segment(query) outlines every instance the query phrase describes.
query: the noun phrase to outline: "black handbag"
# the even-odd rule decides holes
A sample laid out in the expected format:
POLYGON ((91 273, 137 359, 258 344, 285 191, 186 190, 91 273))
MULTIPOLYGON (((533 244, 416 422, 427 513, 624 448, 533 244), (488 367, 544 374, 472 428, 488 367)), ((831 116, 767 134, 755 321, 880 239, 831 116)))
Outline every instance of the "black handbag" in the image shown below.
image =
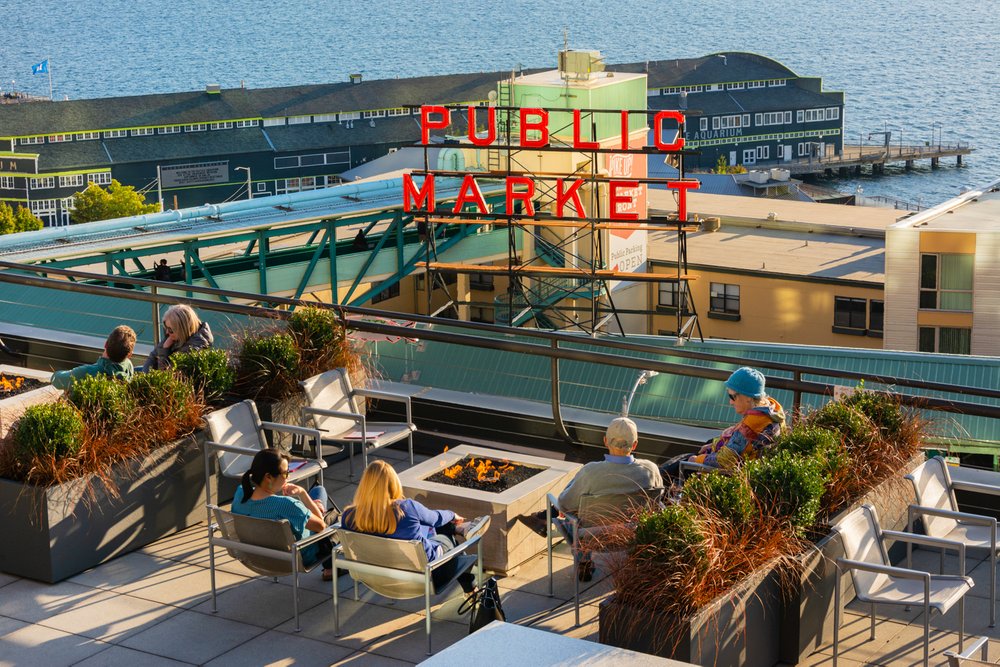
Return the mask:
POLYGON ((505 621, 505 614, 503 610, 496 578, 491 576, 486 582, 471 593, 461 605, 458 610, 459 615, 470 612, 469 630, 470 634, 496 620, 505 621))

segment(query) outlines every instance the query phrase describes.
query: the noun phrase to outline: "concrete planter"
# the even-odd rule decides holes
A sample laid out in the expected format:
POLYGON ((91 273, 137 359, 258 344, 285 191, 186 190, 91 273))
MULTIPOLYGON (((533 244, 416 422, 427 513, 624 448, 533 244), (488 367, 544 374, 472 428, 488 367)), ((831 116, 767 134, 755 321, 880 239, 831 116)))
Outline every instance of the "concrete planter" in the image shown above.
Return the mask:
POLYGON ((747 580, 733 588, 730 592, 685 618, 661 617, 658 623, 650 623, 650 617, 658 612, 619 604, 613 596, 606 598, 599 606, 599 639, 600 643, 701 665, 730 665, 770 667, 779 660, 779 647, 775 641, 780 625, 780 597, 779 576, 772 568, 758 576, 747 580), (664 634, 666 628, 673 628, 669 634, 664 634))
POLYGON ((199 522, 205 518, 204 465, 202 456, 203 434, 199 432, 152 451, 140 460, 115 465, 113 478, 120 495, 115 498, 98 482, 86 477, 48 488, 35 487, 0 478, 0 532, 4 537, 0 550, 0 571, 50 583, 55 583, 199 522))
MULTIPOLYGON (((795 664, 832 640, 835 560, 845 554, 839 541, 831 532, 815 543, 815 547, 799 557, 802 568, 797 577, 790 581, 788 572, 765 571, 744 582, 687 618, 665 623, 650 623, 654 612, 619 605, 612 595, 600 605, 599 634, 601 643, 704 665, 739 665, 770 667, 776 663, 795 664), (674 633, 667 641, 660 638, 665 627, 674 627, 674 633)), ((831 524, 862 503, 876 506, 883 529, 905 530, 907 506, 912 502, 912 487, 903 477, 925 459, 921 453, 912 459, 892 478, 885 481, 832 519, 831 524)), ((854 596, 850 577, 844 576, 840 583, 845 602, 854 596)), ((894 560, 902 557, 906 548, 896 544, 889 554, 894 560)))

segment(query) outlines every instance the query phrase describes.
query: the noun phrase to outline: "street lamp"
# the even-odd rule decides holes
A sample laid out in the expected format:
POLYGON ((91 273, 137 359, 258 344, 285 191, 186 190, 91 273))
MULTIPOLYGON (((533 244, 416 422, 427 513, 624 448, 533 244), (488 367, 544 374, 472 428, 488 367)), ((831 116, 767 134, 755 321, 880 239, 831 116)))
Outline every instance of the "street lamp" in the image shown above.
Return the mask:
POLYGON ((647 379, 658 375, 657 371, 645 370, 640 373, 628 395, 623 397, 622 406, 622 417, 627 417, 630 409, 631 403, 639 387, 640 386, 646 383, 647 379))
POLYGON ((245 171, 247 176, 246 179, 247 195, 247 199, 252 199, 252 192, 251 188, 252 184, 251 175, 251 171, 250 167, 239 166, 234 168, 237 171, 245 171))
POLYGON ((862 197, 863 189, 860 184, 855 187, 855 206, 863 206, 862 197))

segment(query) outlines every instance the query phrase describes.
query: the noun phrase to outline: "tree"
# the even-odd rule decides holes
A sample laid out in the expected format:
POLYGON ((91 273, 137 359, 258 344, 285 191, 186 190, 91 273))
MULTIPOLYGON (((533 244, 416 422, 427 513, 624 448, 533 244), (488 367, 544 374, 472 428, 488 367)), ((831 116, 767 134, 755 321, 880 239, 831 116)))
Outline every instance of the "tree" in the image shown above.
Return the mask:
POLYGON ((32 214, 28 208, 23 206, 19 207, 15 210, 11 206, 4 202, 0 202, 0 235, 5 234, 27 231, 34 231, 42 228, 43 224, 41 220, 32 214))
POLYGON ((136 192, 134 186, 124 186, 118 180, 113 180, 106 190, 95 184, 90 184, 87 189, 74 195, 74 210, 71 215, 71 222, 75 224, 86 222, 132 216, 155 212, 159 210, 158 204, 146 204, 144 195, 136 192))
POLYGON ((728 161, 725 155, 720 155, 717 161, 716 167, 709 173, 722 174, 740 174, 747 173, 747 169, 741 165, 734 165, 732 166, 728 165, 728 161))

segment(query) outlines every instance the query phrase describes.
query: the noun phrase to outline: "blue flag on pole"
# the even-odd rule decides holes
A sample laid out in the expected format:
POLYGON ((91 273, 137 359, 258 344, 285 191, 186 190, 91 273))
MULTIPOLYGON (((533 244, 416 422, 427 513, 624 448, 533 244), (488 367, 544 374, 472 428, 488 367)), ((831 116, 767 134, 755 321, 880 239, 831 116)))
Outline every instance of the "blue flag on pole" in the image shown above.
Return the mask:
POLYGON ((40 73, 44 74, 48 74, 48 67, 49 63, 48 59, 46 59, 37 64, 32 65, 32 74, 35 75, 40 73))

